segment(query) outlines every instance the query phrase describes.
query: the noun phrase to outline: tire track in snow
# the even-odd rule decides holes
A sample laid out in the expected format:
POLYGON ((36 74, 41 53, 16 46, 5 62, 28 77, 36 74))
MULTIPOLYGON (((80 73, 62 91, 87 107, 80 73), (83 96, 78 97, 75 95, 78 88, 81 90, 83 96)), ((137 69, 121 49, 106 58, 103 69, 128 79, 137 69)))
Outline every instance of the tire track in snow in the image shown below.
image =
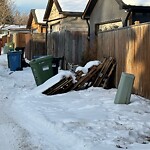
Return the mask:
POLYGON ((16 86, 17 86, 15 79, 14 79, 9 75, 7 71, 5 72, 1 72, 0 79, 1 84, 0 91, 1 91, 0 98, 0 150, 38 150, 40 149, 36 146, 32 145, 33 144, 29 141, 30 137, 29 133, 24 129, 16 123, 16 122, 11 116, 9 113, 11 113, 9 109, 11 106, 11 105, 15 99, 15 94, 20 92, 22 90, 21 87, 15 88, 13 87, 16 86), (7 79, 7 83, 6 81, 7 79))

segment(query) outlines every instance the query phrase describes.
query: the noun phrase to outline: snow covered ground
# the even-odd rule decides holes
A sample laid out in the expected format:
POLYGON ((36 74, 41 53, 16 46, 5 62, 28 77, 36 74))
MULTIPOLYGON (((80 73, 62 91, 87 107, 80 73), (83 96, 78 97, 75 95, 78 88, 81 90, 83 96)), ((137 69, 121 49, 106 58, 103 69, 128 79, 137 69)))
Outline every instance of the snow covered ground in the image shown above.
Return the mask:
MULTIPOLYGON (((150 150, 150 101, 135 95, 132 95, 130 105, 118 105, 114 104, 114 100, 117 89, 106 90, 99 88, 94 88, 92 87, 86 90, 78 91, 72 91, 67 93, 50 96, 43 95, 39 92, 40 87, 36 86, 33 75, 30 68, 25 68, 21 71, 11 72, 7 66, 7 59, 6 55, 0 55, 0 84, 1 82, 0 91, 0 150, 116 150, 120 149, 139 150, 150 150)), ((53 80, 49 81, 49 83, 53 80)))

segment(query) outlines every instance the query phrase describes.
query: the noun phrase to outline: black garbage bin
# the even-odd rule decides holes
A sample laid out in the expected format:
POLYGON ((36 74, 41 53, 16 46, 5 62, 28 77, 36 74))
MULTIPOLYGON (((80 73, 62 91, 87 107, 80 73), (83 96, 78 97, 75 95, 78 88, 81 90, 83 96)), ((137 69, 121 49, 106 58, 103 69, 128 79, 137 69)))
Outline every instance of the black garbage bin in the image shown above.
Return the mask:
MULTIPOLYGON (((60 65, 60 61, 62 61, 62 57, 53 57, 52 64, 53 73, 54 75, 58 74, 58 68, 60 65)), ((61 66, 62 66, 62 65, 61 64, 61 66)))
POLYGON ((30 65, 26 63, 25 60, 24 56, 25 48, 26 47, 16 47, 15 50, 17 51, 21 51, 21 67, 23 68, 24 67, 28 67, 30 65))
POLYGON ((16 47, 15 50, 17 51, 21 51, 22 53, 21 57, 24 58, 24 51, 25 47, 16 47))

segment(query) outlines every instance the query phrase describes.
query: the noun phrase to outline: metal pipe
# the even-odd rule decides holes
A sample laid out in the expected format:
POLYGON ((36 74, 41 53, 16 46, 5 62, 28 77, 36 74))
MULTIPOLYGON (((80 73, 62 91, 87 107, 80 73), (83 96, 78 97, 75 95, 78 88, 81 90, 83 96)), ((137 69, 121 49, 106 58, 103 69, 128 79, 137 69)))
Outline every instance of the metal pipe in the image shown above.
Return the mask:
POLYGON ((88 27, 88 35, 87 39, 90 40, 90 26, 89 19, 86 19, 86 20, 88 27))

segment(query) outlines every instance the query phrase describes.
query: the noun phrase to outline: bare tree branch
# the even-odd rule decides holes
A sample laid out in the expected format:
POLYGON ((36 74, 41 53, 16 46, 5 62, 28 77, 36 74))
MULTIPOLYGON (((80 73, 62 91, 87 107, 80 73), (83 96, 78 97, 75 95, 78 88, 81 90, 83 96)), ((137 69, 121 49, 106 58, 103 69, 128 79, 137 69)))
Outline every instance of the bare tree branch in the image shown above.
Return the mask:
POLYGON ((11 0, 1 0, 0 3, 0 25, 5 25, 7 23, 11 24, 12 22, 13 24, 13 14, 15 9, 15 5, 13 1, 11 0))
POLYGON ((14 23, 18 25, 26 25, 28 20, 29 15, 26 13, 21 13, 18 11, 16 11, 14 17, 14 23))

